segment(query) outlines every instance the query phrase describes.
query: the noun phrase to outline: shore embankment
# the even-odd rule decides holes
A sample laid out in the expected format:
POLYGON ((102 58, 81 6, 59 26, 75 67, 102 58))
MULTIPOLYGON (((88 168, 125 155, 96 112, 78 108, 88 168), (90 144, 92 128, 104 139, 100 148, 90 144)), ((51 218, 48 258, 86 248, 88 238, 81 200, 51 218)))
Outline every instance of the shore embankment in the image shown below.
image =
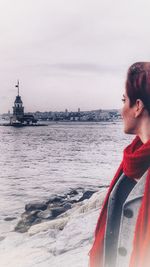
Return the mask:
MULTIPOLYGON (((25 211, 21 214, 21 218, 15 227, 15 231, 22 233, 27 232, 30 228, 31 226, 44 222, 50 221, 60 217, 60 215, 64 214, 69 210, 73 209, 78 203, 82 203, 83 201, 91 198, 91 197, 96 191, 88 189, 86 190, 83 188, 79 187, 79 188, 74 189, 64 194, 51 196, 47 201, 39 202, 32 202, 25 205, 25 211)), ((105 188, 108 186, 101 186, 101 188, 105 188)))
MULTIPOLYGON (((87 266, 89 258, 88 253, 93 241, 95 227, 97 220, 107 189, 105 187, 94 193, 94 192, 86 190, 81 196, 81 191, 78 189, 71 192, 67 194, 68 199, 65 205, 68 205, 68 210, 59 215, 55 218, 48 220, 44 218, 41 222, 36 223, 24 228, 25 231, 21 233, 16 232, 13 228, 9 235, 0 242, 0 252, 1 262, 3 267, 15 267, 19 265, 21 267, 59 267, 63 266, 68 267, 80 267, 87 266), (72 207, 69 208, 69 202, 72 207), (71 198, 74 203, 71 203, 71 198)), ((26 213, 29 212, 31 214, 34 209, 39 212, 44 212, 46 207, 44 203, 30 203, 26 205, 26 213)), ((63 196, 58 196, 58 201, 53 198, 53 205, 57 202, 57 209, 59 203, 65 202, 63 196)), ((49 204, 46 205, 52 204, 52 197, 49 204)))

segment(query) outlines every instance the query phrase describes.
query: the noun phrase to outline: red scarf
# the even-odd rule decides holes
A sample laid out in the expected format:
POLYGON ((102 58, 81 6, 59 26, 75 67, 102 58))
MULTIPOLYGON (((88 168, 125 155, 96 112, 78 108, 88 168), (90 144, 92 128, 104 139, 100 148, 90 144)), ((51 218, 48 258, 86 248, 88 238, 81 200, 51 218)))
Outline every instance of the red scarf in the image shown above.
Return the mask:
POLYGON ((123 156, 123 160, 118 169, 111 183, 102 208, 97 224, 95 232, 95 239, 94 243, 90 252, 90 267, 103 267, 103 257, 104 237, 105 233, 106 221, 107 208, 109 196, 113 188, 120 176, 124 172, 129 178, 140 178, 146 171, 148 168, 148 173, 146 179, 144 194, 136 223, 133 244, 133 248, 130 260, 130 264, 129 267, 150 267, 150 167, 150 140, 144 144, 141 141, 139 137, 136 137, 130 145, 125 148, 123 156))

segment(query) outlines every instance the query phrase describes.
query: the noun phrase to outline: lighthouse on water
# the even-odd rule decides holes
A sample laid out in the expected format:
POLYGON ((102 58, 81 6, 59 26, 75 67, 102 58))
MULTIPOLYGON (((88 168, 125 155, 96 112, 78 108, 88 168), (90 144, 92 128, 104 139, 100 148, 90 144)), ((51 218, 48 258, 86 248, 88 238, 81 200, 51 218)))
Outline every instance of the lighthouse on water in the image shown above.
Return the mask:
POLYGON ((13 118, 15 121, 19 119, 23 119, 22 118, 24 115, 24 110, 23 103, 21 99, 21 96, 19 94, 19 79, 16 86, 18 89, 18 96, 17 94, 16 98, 14 102, 13 111, 13 118))
POLYGON ((24 113, 24 108, 22 100, 20 94, 19 89, 20 89, 19 87, 20 83, 19 85, 19 80, 18 80, 16 85, 14 86, 17 87, 18 91, 18 93, 14 102, 13 111, 13 116, 10 117, 10 124, 13 126, 20 126, 31 125, 37 123, 37 119, 35 119, 35 117, 33 115, 27 114, 24 113))

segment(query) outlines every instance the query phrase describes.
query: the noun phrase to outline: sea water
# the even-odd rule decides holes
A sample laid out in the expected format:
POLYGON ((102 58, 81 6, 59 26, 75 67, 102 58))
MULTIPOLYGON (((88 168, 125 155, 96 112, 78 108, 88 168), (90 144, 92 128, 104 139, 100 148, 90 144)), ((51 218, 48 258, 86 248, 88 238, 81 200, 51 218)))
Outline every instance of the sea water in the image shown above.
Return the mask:
MULTIPOLYGON (((32 235, 15 233, 13 230, 16 223, 24 209, 25 204, 34 201, 42 201, 48 199, 52 194, 63 193, 78 187, 89 188, 95 188, 98 186, 108 185, 114 174, 115 170, 118 166, 122 158, 122 153, 123 149, 134 136, 124 135, 122 121, 118 122, 80 123, 79 122, 57 123, 50 123, 44 127, 24 127, 20 128, 10 127, 0 127, 0 221, 0 252, 2 263, 1 267, 10 267, 14 266, 27 267, 36 266, 44 267, 48 266, 53 267, 61 267, 63 262, 66 266, 81 267, 85 267, 87 260, 82 262, 80 255, 81 249, 78 251, 79 243, 85 253, 84 247, 87 247, 89 239, 86 240, 90 227, 93 232, 91 225, 94 224, 97 217, 93 212, 93 221, 90 212, 83 216, 78 215, 77 218, 70 214, 71 221, 67 222, 67 226, 61 233, 58 230, 53 232, 51 226, 45 226, 39 230, 35 230, 36 234, 32 235), (85 223, 87 228, 80 232, 78 229, 85 223), (8 217, 17 219, 11 221, 5 221, 8 217), (79 259, 77 261, 77 254, 79 259), (71 234, 73 235, 70 240, 71 234)), ((63 220, 62 224, 66 224, 63 220)))

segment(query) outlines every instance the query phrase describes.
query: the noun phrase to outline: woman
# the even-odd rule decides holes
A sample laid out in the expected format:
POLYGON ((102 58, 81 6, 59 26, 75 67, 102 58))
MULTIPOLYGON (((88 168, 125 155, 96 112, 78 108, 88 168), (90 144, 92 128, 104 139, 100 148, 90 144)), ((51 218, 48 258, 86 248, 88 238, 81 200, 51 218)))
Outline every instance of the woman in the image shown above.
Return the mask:
POLYGON ((90 253, 90 267, 150 267, 150 62, 140 62, 132 65, 128 71, 124 95, 123 96, 123 103, 122 116, 124 124, 124 132, 128 134, 134 134, 136 136, 131 144, 125 148, 123 155, 123 159, 118 169, 114 178, 111 183, 102 208, 100 216, 98 220, 95 232, 95 240, 90 253))

